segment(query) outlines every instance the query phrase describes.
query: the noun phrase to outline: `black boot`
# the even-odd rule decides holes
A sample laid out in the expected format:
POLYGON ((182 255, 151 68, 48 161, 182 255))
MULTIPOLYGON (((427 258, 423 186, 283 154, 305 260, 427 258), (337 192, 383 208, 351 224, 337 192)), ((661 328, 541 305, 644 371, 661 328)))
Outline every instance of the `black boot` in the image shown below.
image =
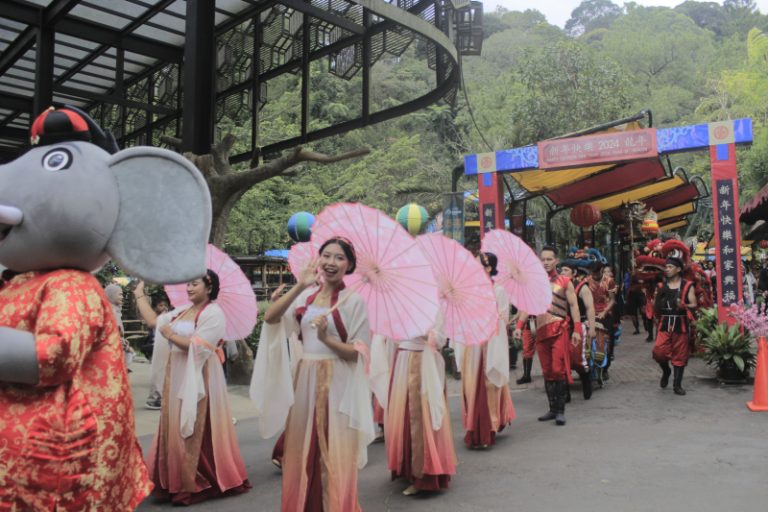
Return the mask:
POLYGON ((653 320, 651 319, 645 319, 646 325, 647 336, 645 341, 648 342, 653 342, 655 337, 654 334, 654 329, 653 320))
POLYGON ((686 391, 682 387, 682 380, 684 372, 685 367, 681 366, 673 366, 674 371, 673 390, 675 394, 681 396, 686 395, 686 391))
POLYGON ((583 370, 579 372, 579 376, 582 386, 583 396, 585 400, 589 400, 592 395, 592 385, 590 372, 587 370, 583 370))
POLYGON ((637 316, 634 316, 632 319, 632 323, 634 328, 634 332, 631 334, 635 335, 640 334, 639 327, 639 321, 637 316))
POLYGON ((557 415, 555 411, 557 406, 556 403, 556 381, 545 381, 545 389, 547 396, 549 404, 549 412, 542 416, 537 419, 540 421, 547 421, 555 419, 557 415))
POLYGON ((510 343, 509 353, 510 363, 510 369, 516 369, 517 367, 518 354, 518 350, 514 345, 514 343, 510 343))
POLYGON ((668 386, 669 378, 672 372, 668 362, 664 361, 658 363, 661 368, 663 373, 660 382, 660 387, 665 388, 668 386))
POLYGON ((531 382, 531 374, 533 359, 523 358, 523 376, 515 381, 519 385, 531 382))
POLYGON ((568 387, 568 381, 555 381, 555 400, 556 412, 555 421, 557 426, 562 426, 566 424, 566 420, 564 415, 566 399, 566 394, 568 387))

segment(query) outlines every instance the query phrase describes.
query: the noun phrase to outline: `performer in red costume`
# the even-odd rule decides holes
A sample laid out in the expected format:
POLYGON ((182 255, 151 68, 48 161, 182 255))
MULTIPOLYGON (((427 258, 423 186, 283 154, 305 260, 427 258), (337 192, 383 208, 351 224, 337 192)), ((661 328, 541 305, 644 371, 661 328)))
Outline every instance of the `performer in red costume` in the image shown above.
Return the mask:
MULTIPOLYGON (((609 283, 603 280, 603 271, 604 265, 600 262, 595 261, 590 265, 590 275, 587 279, 590 290, 592 294, 595 312, 596 342, 596 348, 594 356, 596 362, 601 362, 610 356, 611 349, 610 345, 612 324, 611 314, 614 301, 614 296, 610 288, 612 281, 609 283)), ((607 380, 607 363, 606 367, 603 371, 603 379, 607 380)))
POLYGON ((644 307, 642 311, 644 326, 647 332, 646 342, 652 342, 654 339, 654 324, 653 301, 657 285, 661 280, 665 264, 665 260, 662 254, 662 242, 658 239, 649 241, 644 249, 644 254, 640 255, 635 258, 636 268, 633 274, 633 278, 640 287, 643 294, 643 301, 644 307))
MULTIPOLYGON (((571 368, 577 372, 580 378, 582 385, 583 396, 585 400, 590 399, 592 394, 592 382, 586 357, 587 347, 587 340, 591 340, 596 337, 595 320, 595 312, 592 294, 588 284, 585 267, 581 265, 575 260, 570 259, 564 261, 560 266, 560 274, 570 278, 575 285, 575 292, 577 299, 580 316, 578 320, 573 320, 580 322, 582 327, 582 341, 576 345, 571 344, 569 352, 571 368)), ((568 392, 566 402, 570 402, 570 394, 568 392)))
POLYGON ((118 328, 111 307, 99 283, 91 274, 112 257, 124 270, 154 282, 180 282, 205 273, 205 250, 210 228, 210 197, 200 172, 179 154, 155 148, 138 147, 119 152, 111 135, 102 131, 87 115, 71 107, 43 112, 32 125, 32 149, 0 169, 0 262, 8 268, 0 290, 0 510, 46 512, 133 511, 152 488, 135 434, 134 409, 118 328))
MULTIPOLYGON (((535 355, 535 340, 528 321, 518 321, 518 325, 521 329, 521 335, 523 359, 523 376, 515 381, 519 385, 532 382, 531 373, 534 355, 535 355)), ((520 317, 524 314, 521 312, 520 317)))
MULTIPOLYGON (((569 336, 570 329, 568 315, 575 319, 580 318, 575 291, 571 279, 557 274, 558 259, 555 249, 546 245, 539 254, 545 271, 549 273, 553 296, 553 301, 549 312, 536 317, 536 345, 545 381, 545 387, 549 401, 549 411, 538 419, 542 421, 555 420, 557 425, 565 425, 566 420, 564 415, 567 387, 571 379, 570 370, 569 342, 577 346, 581 341, 581 322, 574 322, 574 332, 569 336)), ((514 334, 517 339, 522 338, 522 327, 527 319, 527 314, 522 314, 514 334)))
POLYGON ((659 387, 666 388, 671 374, 670 361, 674 370, 673 390, 676 395, 685 395, 686 391, 682 387, 682 381, 684 369, 687 364, 690 353, 689 341, 690 325, 693 310, 697 309, 697 300, 693 282, 682 279, 681 275, 685 268, 688 254, 687 249, 682 258, 673 256, 666 259, 665 272, 665 281, 663 285, 659 285, 654 301, 654 311, 657 317, 659 327, 653 352, 653 357, 658 363, 663 371, 659 387))

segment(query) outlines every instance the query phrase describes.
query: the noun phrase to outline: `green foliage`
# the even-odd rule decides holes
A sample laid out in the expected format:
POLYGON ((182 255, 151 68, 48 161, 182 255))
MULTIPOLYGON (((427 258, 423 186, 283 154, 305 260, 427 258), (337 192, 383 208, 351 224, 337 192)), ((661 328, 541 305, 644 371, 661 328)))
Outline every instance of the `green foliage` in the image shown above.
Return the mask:
POLYGON ((703 343, 704 337, 708 336, 708 333, 712 332, 719 323, 717 309, 713 307, 709 308, 699 310, 695 324, 697 340, 699 344, 703 343))
POLYGON ((717 314, 713 307, 702 311, 699 319, 696 323, 696 329, 701 345, 704 349, 704 360, 708 365, 720 369, 725 365, 734 364, 741 373, 755 367, 755 355, 751 348, 751 338, 749 334, 740 330, 740 326, 736 325, 729 326, 724 323, 717 323, 717 314))
POLYGON ((692 19, 697 26, 712 31, 718 39, 726 33, 728 21, 727 17, 722 6, 714 2, 704 2, 688 0, 675 7, 674 10, 692 19))
POLYGON ((649 108, 653 111, 656 124, 679 123, 696 108, 706 81, 709 66, 715 53, 713 33, 699 27, 689 18, 668 8, 652 7, 638 7, 614 23, 602 39, 600 46, 605 53, 622 64, 629 73, 633 84, 634 109, 649 108))
POLYGON ((513 76, 523 87, 521 96, 512 109, 512 114, 519 137, 518 145, 527 144, 615 119, 631 113, 627 110, 629 84, 621 67, 614 61, 598 55, 595 51, 574 41, 561 41, 551 46, 534 50, 530 49, 522 56, 513 76))
MULTIPOLYGON (((741 0, 718 2, 684 1, 674 9, 603 0, 585 0, 573 11, 567 32, 550 24, 538 10, 514 11, 502 9, 484 14, 485 37, 482 56, 462 58, 464 86, 454 105, 438 104, 412 114, 312 144, 313 150, 332 155, 367 145, 372 151, 367 157, 330 165, 304 164, 296 166, 290 176, 274 178, 258 185, 244 195, 230 216, 225 248, 232 254, 253 254, 290 245, 285 224, 292 213, 303 210, 315 213, 335 201, 362 201, 392 214, 405 203, 416 200, 433 215, 440 209, 442 193, 451 190, 451 172, 464 154, 519 146, 600 124, 650 107, 656 126, 670 126, 751 116, 755 122, 755 141, 751 148, 738 149, 739 172, 743 202, 768 181, 768 102, 768 39, 764 33, 767 18, 755 10, 753 2, 741 0)), ((371 70, 372 112, 418 97, 432 89, 436 74, 426 66, 423 45, 416 41, 399 57, 385 54, 371 70)), ((345 81, 329 74, 327 60, 312 62, 310 93, 310 129, 315 129, 358 117, 361 113, 362 76, 345 81)), ((299 133, 301 77, 288 73, 266 83, 268 102, 260 112, 259 146, 299 133)), ((241 112, 222 119, 216 135, 234 132, 240 139, 234 153, 244 150, 251 136, 249 120, 241 112)), ((672 164, 709 180, 709 156, 702 152, 671 156, 672 164)), ((565 214, 556 216, 553 225, 558 238, 575 240, 576 235, 565 214)), ((548 207, 536 198, 528 204, 528 214, 542 227, 548 207)), ((461 178, 460 189, 476 190, 475 177, 461 178)), ((469 220, 475 215, 474 204, 467 204, 469 220)))
POLYGON ((571 18, 566 22, 565 27, 566 32, 571 36, 579 36, 590 32, 596 29, 604 29, 610 27, 611 24, 622 15, 622 8, 615 4, 609 0, 584 0, 571 12, 571 18))

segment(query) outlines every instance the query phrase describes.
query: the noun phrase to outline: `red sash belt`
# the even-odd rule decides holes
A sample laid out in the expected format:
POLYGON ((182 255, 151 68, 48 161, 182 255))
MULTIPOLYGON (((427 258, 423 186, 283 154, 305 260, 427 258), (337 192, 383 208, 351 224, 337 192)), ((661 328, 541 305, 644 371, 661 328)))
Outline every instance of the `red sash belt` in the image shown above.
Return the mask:
POLYGON ((564 329, 566 329, 568 325, 567 321, 565 319, 559 320, 548 323, 541 327, 537 327, 536 336, 537 341, 543 341, 552 338, 557 337, 561 335, 564 329))

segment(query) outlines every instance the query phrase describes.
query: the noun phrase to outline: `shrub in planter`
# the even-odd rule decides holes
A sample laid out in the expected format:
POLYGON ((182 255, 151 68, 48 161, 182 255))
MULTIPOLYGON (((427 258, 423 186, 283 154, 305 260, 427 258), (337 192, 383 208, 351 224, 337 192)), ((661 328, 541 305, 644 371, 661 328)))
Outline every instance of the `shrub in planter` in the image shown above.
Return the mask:
POLYGON ((696 345, 700 348, 702 346, 705 338, 718 326, 719 322, 718 316, 716 308, 712 307, 710 308, 702 309, 697 312, 697 319, 694 326, 695 326, 696 345))
POLYGON ((704 350, 703 358, 707 364, 718 369, 718 377, 724 380, 744 380, 755 365, 755 356, 751 348, 751 337, 749 333, 742 332, 739 325, 728 326, 724 324, 719 324, 710 331, 700 331, 701 343, 704 350))

